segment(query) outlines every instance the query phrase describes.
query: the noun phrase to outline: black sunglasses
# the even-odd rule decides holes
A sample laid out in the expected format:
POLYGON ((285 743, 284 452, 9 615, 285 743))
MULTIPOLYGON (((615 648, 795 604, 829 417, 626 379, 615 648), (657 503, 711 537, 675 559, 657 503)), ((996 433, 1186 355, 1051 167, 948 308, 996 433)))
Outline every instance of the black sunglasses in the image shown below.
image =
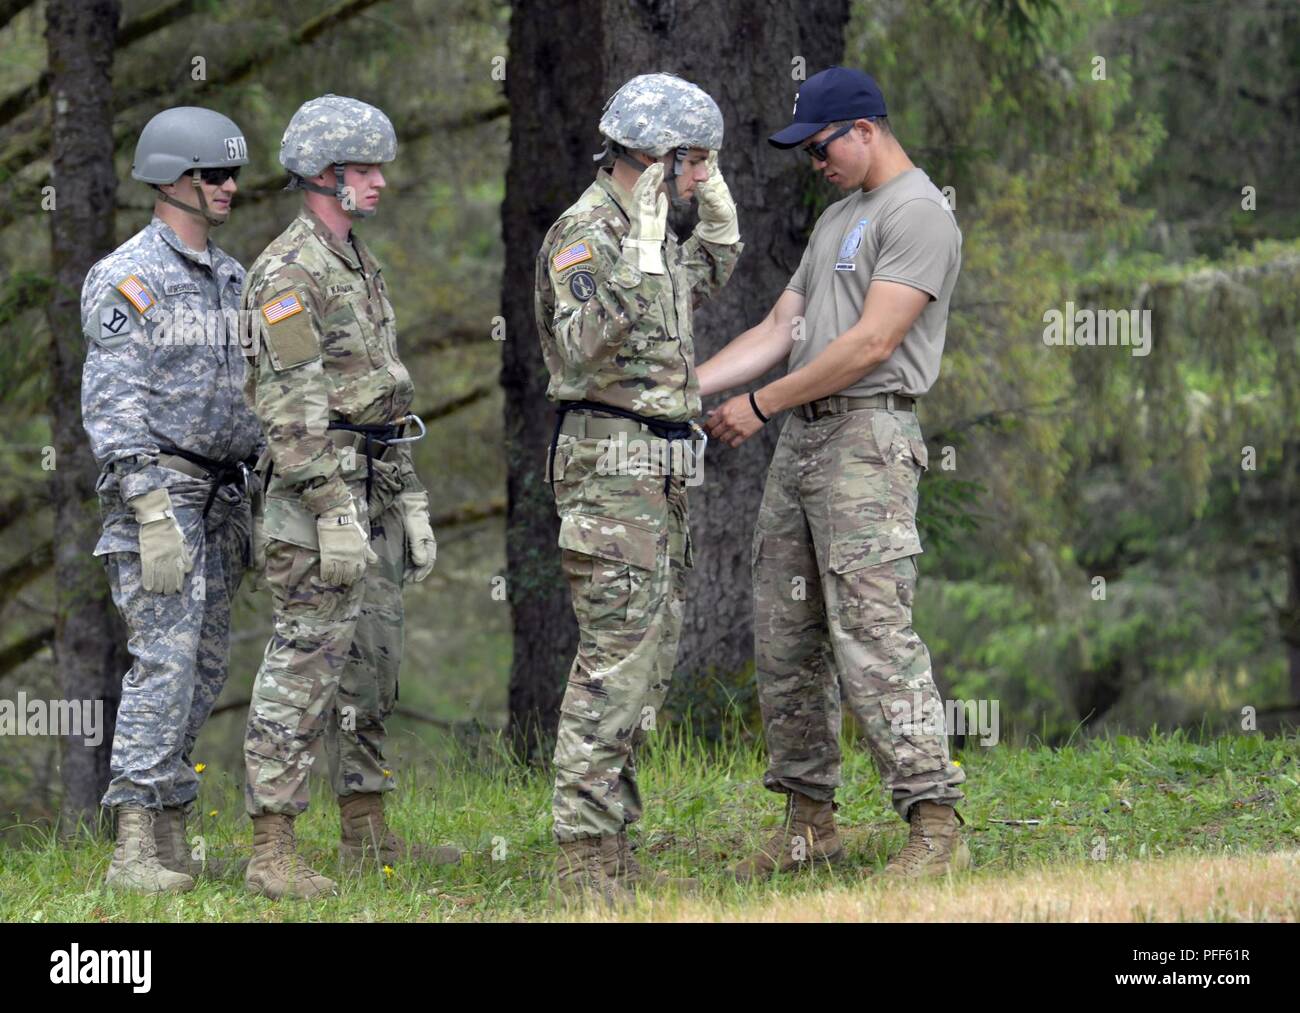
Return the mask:
POLYGON ((200 170, 202 181, 210 186, 221 186, 228 178, 237 180, 241 167, 230 167, 206 168, 200 170))
POLYGON ((828 148, 831 142, 845 134, 852 129, 855 123, 850 123, 843 126, 822 141, 807 145, 802 149, 814 159, 820 161, 828 161, 828 148))

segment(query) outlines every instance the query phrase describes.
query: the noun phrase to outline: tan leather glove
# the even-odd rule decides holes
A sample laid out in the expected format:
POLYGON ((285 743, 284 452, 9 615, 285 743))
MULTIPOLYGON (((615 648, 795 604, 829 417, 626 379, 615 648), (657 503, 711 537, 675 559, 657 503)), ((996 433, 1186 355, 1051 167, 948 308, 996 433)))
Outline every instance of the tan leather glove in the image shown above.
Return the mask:
POLYGON ((639 270, 644 274, 663 274, 662 246, 666 236, 668 197, 659 190, 663 182, 664 168, 663 163, 655 162, 643 171, 633 189, 629 231, 623 240, 622 248, 631 255, 639 270))
POLYGON ((410 565, 404 570, 406 579, 419 582, 426 578, 435 566, 437 548, 436 540, 430 524, 427 493, 422 492, 410 492, 399 495, 405 525, 410 565))
POLYGON ((709 174, 708 178, 696 186, 699 209, 699 220, 694 234, 702 240, 721 245, 731 245, 737 243, 740 237, 736 205, 717 163, 718 151, 710 151, 707 163, 709 174))
POLYGON ((361 579, 368 563, 378 562, 378 558, 369 547, 369 539, 360 522, 355 502, 351 501, 345 506, 332 508, 319 515, 316 522, 320 555, 321 575, 324 583, 347 587, 361 579))
POLYGON ((180 592, 185 575, 193 569, 193 561, 174 513, 168 490, 160 487, 128 501, 139 525, 139 547, 142 571, 142 585, 146 591, 168 594, 180 592))

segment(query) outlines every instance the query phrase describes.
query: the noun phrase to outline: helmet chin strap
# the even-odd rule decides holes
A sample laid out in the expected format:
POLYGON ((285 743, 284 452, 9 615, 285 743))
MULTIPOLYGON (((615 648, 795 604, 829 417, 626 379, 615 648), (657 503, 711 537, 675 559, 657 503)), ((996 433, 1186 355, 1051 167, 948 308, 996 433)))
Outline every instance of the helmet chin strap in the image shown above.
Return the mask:
POLYGON ((210 212, 201 187, 201 169, 192 170, 191 177, 194 189, 197 195, 198 207, 184 203, 162 191, 160 186, 157 190, 158 196, 163 202, 203 219, 211 227, 217 227, 226 223, 229 216, 217 217, 214 213, 210 212))
POLYGON ((314 183, 300 176, 292 175, 287 189, 303 189, 326 196, 332 197, 339 201, 342 210, 350 216, 358 218, 368 218, 375 214, 375 209, 363 210, 354 206, 349 209, 347 198, 347 188, 344 182, 345 174, 345 163, 333 163, 335 185, 333 189, 314 183))
MULTIPOLYGON (((677 177, 683 173, 685 152, 689 149, 679 147, 662 156, 655 157, 654 162, 663 162, 665 170, 664 179, 670 201, 679 208, 689 204, 689 198, 681 197, 677 184, 677 177)), ((615 157, 632 166, 639 174, 649 167, 635 159, 629 151, 617 144, 614 148, 615 157)))

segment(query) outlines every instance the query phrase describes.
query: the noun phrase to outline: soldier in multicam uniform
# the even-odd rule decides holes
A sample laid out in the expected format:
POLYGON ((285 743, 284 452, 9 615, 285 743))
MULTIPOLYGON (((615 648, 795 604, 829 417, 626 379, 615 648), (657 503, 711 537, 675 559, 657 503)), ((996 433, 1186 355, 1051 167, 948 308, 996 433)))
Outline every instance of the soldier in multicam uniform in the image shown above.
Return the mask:
POLYGON ((735 207, 715 160, 723 138, 723 120, 715 101, 693 84, 666 73, 630 79, 607 103, 598 126, 615 161, 549 229, 537 259, 535 308, 544 358, 550 373, 548 396, 561 406, 547 466, 561 521, 559 544, 581 636, 562 705, 555 752, 554 831, 560 850, 557 885, 562 895, 622 902, 641 874, 629 850, 626 826, 642 815, 632 751, 663 702, 675 663, 691 556, 686 496, 691 460, 683 452, 700 408, 692 329, 692 308, 725 285, 742 250, 735 207), (684 200, 699 197, 699 225, 683 244, 667 228, 668 198, 684 200))
POLYGON ((961 234, 942 194, 907 156, 888 128, 884 101, 873 79, 858 71, 834 67, 809 79, 799 91, 793 124, 770 139, 777 148, 803 145, 816 167, 849 196, 822 213, 795 276, 765 321, 741 335, 698 369, 704 395, 745 385, 789 355, 788 376, 748 394, 735 397, 710 414, 709 433, 736 447, 777 412, 791 407, 772 461, 753 541, 756 666, 770 764, 764 780, 769 789, 787 795, 786 823, 760 850, 733 870, 740 880, 836 860, 843 854, 832 802, 840 779, 839 730, 841 689, 861 727, 897 813, 911 824, 909 842, 885 869, 889 876, 930 876, 969 865, 955 808, 965 774, 949 760, 942 709, 925 645, 910 626, 920 544, 915 521, 918 480, 928 461, 914 403, 938 378, 950 297, 960 268, 961 234), (798 576, 806 594, 791 591, 798 576))
POLYGON ((342 827, 339 858, 347 869, 417 860, 450 863, 461 859, 458 849, 406 843, 385 825, 384 794, 396 786, 384 755, 385 722, 394 708, 402 646, 404 581, 425 579, 437 556, 427 497, 413 467, 406 430, 424 425, 407 413, 414 393, 410 376, 398 357, 394 315, 380 267, 352 228, 353 219, 373 214, 385 183, 381 167, 396 155, 395 131, 383 111, 358 100, 328 94, 301 105, 284 133, 279 160, 290 173, 290 187, 306 190, 301 214, 258 258, 248 274, 244 302, 255 357, 245 394, 265 426, 272 460, 263 521, 267 581, 274 596, 274 631, 255 681, 246 734, 246 807, 254 825, 254 855, 245 875, 247 888, 263 895, 309 897, 334 890, 334 882, 308 868, 296 854, 292 821, 309 806, 308 775, 318 741, 326 734, 342 827))
POLYGON ((104 529, 94 553, 104 558, 115 603, 127 625, 133 665, 124 677, 111 758, 112 779, 101 804, 116 810, 117 844, 106 878, 113 887, 150 893, 189 890, 198 871, 185 840, 185 814, 197 795, 198 781, 189 759, 194 742, 224 685, 228 673, 230 603, 249 561, 250 503, 249 471, 263 443, 258 424, 242 398, 245 361, 239 345, 238 310, 243 267, 209 241, 209 229, 228 220, 239 167, 248 162, 243 134, 230 119, 209 109, 182 107, 162 111, 145 126, 136 149, 131 176, 155 188, 154 217, 146 227, 91 269, 82 288, 82 326, 89 343, 82 382, 82 418, 102 471, 97 485, 104 529))

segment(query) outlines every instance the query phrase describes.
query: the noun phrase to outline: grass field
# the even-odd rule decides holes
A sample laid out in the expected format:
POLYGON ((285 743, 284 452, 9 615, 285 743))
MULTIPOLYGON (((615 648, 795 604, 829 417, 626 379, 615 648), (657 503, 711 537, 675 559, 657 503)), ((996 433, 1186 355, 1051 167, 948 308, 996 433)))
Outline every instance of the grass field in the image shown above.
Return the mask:
MULTIPOLYGON (((1057 749, 975 747, 957 756, 968 775, 968 801, 961 807, 975 869, 946 881, 897 885, 873 877, 906 838, 906 827, 888 808, 867 754, 847 744, 838 818, 847 836, 848 860, 837 866, 743 886, 731 883, 725 871, 780 821, 781 799, 761 788, 762 744, 739 735, 713 748, 668 734, 653 742, 640 762, 647 813, 632 835, 644 865, 702 879, 700 894, 645 896, 622 919, 663 921, 1008 920, 1053 921, 1300 920, 1300 737, 1247 734, 1202 740, 1180 733, 1138 739, 1124 737, 1057 749)), ((468 852, 461 866, 449 869, 410 869, 341 879, 339 896, 312 902, 270 902, 245 893, 239 873, 204 876, 189 894, 160 898, 114 894, 102 886, 112 847, 109 841, 60 841, 48 828, 11 828, 0 851, 0 921, 353 921, 606 920, 609 913, 558 908, 547 895, 554 854, 549 830, 549 782, 542 773, 519 771, 489 743, 405 777, 389 808, 395 828, 409 837, 458 844, 468 852)), ((247 855, 252 827, 243 815, 236 781, 230 774, 205 770, 196 825, 208 858, 247 855)), ((310 812, 298 821, 300 848, 319 870, 336 878, 337 808, 320 782, 310 812)))

